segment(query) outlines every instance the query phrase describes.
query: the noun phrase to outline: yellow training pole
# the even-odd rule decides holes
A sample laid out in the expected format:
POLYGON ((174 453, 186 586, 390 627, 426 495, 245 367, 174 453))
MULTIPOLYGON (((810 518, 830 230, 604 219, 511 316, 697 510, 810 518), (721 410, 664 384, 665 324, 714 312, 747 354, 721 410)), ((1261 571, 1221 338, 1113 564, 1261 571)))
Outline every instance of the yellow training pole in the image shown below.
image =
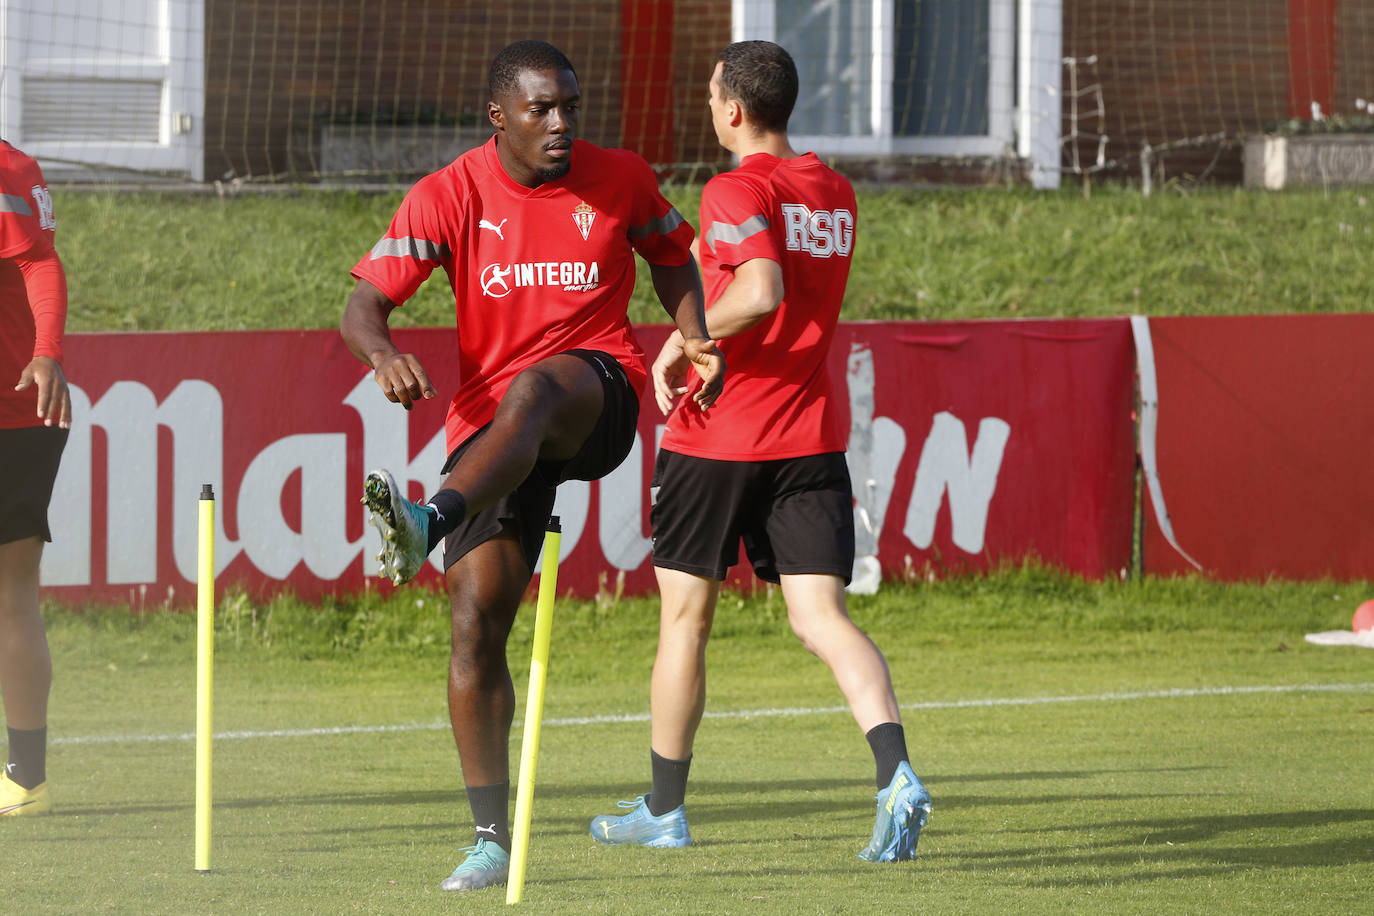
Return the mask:
POLYGON ((521 756, 514 829, 506 901, 507 905, 519 903, 522 896, 530 835, 532 803, 540 734, 561 539, 561 530, 558 516, 552 516, 548 524, 543 549, 543 561, 534 628, 533 646, 521 756))
POLYGON ((196 774, 195 866, 196 872, 207 873, 210 869, 211 810, 211 756, 213 689, 214 558, 215 506, 212 486, 206 483, 202 488, 199 504, 197 688, 196 774))

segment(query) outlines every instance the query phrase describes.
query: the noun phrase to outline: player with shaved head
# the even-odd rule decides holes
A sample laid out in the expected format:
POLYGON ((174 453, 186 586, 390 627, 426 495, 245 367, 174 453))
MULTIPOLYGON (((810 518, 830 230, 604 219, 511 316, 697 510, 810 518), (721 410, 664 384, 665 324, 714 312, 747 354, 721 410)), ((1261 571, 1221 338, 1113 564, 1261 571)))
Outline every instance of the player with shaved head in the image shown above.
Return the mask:
POLYGON ((681 368, 694 367, 704 383, 693 399, 703 411, 713 404, 723 384, 724 361, 706 334, 700 278, 690 247, 694 230, 663 197, 648 163, 631 151, 603 149, 576 136, 583 101, 577 75, 565 54, 543 41, 519 41, 498 52, 490 67, 488 117, 495 133, 490 141, 419 181, 408 193, 379 242, 352 269, 357 282, 340 325, 349 349, 370 368, 383 395, 408 410, 437 394, 418 358, 394 346, 387 320, 437 267, 443 269, 456 296, 456 360, 461 380, 446 413, 447 460, 441 485, 425 503, 408 503, 404 485, 382 468, 367 475, 364 501, 383 536, 382 573, 398 585, 414 577, 440 541, 453 621, 447 700, 475 828, 475 843, 441 888, 464 891, 507 882, 510 847, 508 742, 516 702, 505 645, 537 558, 558 485, 565 480, 597 480, 616 468, 632 447, 647 369, 627 316, 637 254, 648 262, 656 293, 684 341, 681 368))

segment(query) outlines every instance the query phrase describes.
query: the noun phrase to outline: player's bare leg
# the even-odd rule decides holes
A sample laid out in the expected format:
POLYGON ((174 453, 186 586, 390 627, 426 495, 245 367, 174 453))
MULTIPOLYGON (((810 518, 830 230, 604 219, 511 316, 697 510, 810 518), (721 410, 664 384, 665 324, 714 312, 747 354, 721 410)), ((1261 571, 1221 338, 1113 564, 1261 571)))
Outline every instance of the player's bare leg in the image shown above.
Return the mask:
POLYGON ((468 850, 468 857, 440 886, 446 890, 473 890, 506 882, 509 859, 509 737, 515 709, 515 692, 506 659, 506 644, 520 601, 532 575, 516 538, 508 531, 474 548, 446 571, 452 614, 452 637, 448 689, 451 724, 477 829, 477 844, 468 850))
POLYGON ((521 599, 531 577, 517 539, 508 531, 474 548, 446 571, 452 614, 452 637, 448 689, 448 699, 453 730, 467 785, 486 785, 508 778, 508 738, 515 709, 514 689, 506 658, 506 644, 521 599))
POLYGON ((720 585, 717 581, 683 572, 655 567, 661 599, 660 631, 656 658, 651 681, 651 763, 653 787, 649 794, 620 804, 631 811, 622 815, 600 815, 592 820, 589 831, 599 844, 634 844, 661 847, 680 847, 692 844, 684 804, 694 738, 705 708, 705 654, 720 585))
POLYGON ((52 677, 52 664, 39 604, 39 565, 44 544, 42 538, 32 537, 0 545, 0 693, 11 738, 8 764, 0 773, 0 815, 17 816, 46 813, 52 809, 45 772, 47 709, 52 677), (15 746, 22 740, 26 747, 15 746))
POLYGON ((829 667, 874 752, 878 771, 877 811, 870 844, 858 854, 860 859, 878 863, 914 859, 919 835, 931 810, 930 795, 907 761, 905 738, 887 664, 878 648, 848 617, 842 579, 831 575, 782 575, 781 585, 793 630, 805 646, 829 667))
POLYGON ((651 680, 651 747, 662 757, 684 759, 691 756, 694 738, 705 708, 706 686, 705 652, 712 625, 720 582, 681 571, 655 567, 655 572, 661 599, 660 629, 657 652, 651 680))
POLYGON ((518 488, 540 460, 563 461, 575 457, 595 428, 604 405, 604 390, 595 368, 577 356, 560 354, 541 361, 518 374, 500 401, 493 420, 470 444, 427 505, 409 503, 397 482, 384 468, 370 471, 363 491, 371 522, 382 536, 381 574, 398 586, 418 574, 427 556, 446 535, 465 520, 518 488))
POLYGON ((33 537, 0 545, 0 684, 7 725, 12 728, 30 730, 45 727, 52 672, 51 661, 39 601, 39 564, 44 544, 41 538, 33 537))
POLYGON ((577 455, 599 420, 604 401, 604 390, 595 369, 580 357, 560 354, 541 361, 518 374, 501 400, 491 424, 469 447, 440 488, 455 490, 465 498, 468 517, 491 505, 520 486, 539 460, 565 461, 577 455))
POLYGON ((784 575, 779 578, 792 629, 806 649, 822 660, 832 672, 858 724, 865 733, 877 725, 888 722, 900 722, 900 714, 885 659, 875 645, 848 617, 842 579, 831 575, 784 575))

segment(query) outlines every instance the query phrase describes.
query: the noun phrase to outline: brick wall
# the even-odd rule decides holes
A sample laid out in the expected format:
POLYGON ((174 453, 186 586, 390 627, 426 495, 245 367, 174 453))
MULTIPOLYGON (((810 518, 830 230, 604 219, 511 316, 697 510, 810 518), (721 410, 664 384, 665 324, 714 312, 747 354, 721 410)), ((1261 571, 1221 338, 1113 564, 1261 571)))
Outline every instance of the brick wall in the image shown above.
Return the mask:
MULTIPOLYGON (((436 138, 416 130, 417 142, 439 143, 460 133, 454 119, 485 125, 486 69, 493 54, 512 39, 541 37, 561 47, 576 65, 586 101, 580 134, 602 145, 621 146, 621 1, 591 0, 563 7, 451 0, 409 0, 348 4, 309 0, 207 0, 206 176, 309 178, 320 171, 322 124, 367 137, 374 118, 411 123, 413 116, 438 113, 448 119, 436 138)), ((1164 147, 1155 157, 1162 177, 1197 176, 1224 182, 1240 181, 1240 138, 1287 116, 1288 1, 1282 0, 1064 0, 1064 55, 1099 60, 1081 73, 1083 83, 1103 86, 1111 175, 1138 178, 1142 144, 1164 147)), ((730 4, 724 0, 664 0, 673 6, 671 112, 656 113, 678 163, 705 163, 709 171, 729 164, 710 131, 704 90, 718 51, 730 39, 730 4)), ((1352 1, 1336 5, 1336 114, 1354 114, 1355 98, 1374 99, 1374 3, 1352 1)), ((857 178, 876 180, 1006 180, 1006 164, 926 162, 899 158, 836 163, 857 178)), ((1079 124, 1081 156, 1090 163, 1096 154, 1097 123, 1079 124)))
MULTIPOLYGON (((1118 164, 1113 173, 1139 178, 1139 154, 1144 143, 1167 148, 1156 153, 1157 166, 1165 178, 1206 176, 1213 181, 1238 182, 1242 176, 1240 139, 1288 116, 1289 42, 1289 3, 1282 0, 1065 0, 1063 54, 1081 59, 1097 55, 1097 66, 1088 69, 1080 83, 1101 82, 1106 110, 1107 158, 1118 164), (1224 132, 1226 140, 1203 139, 1224 132)), ((1374 10, 1369 3, 1347 2, 1336 6, 1336 47, 1335 114, 1353 115, 1355 98, 1374 98, 1374 10)), ((1086 162, 1096 154, 1095 138, 1084 137, 1079 152, 1086 162)), ((1080 130, 1097 131, 1094 123, 1080 125, 1080 130)))
MULTIPOLYGON (((1338 66, 1336 76, 1337 111, 1348 115, 1353 113, 1354 99, 1363 99, 1374 105, 1374 4, 1363 0, 1350 0, 1337 7, 1338 14, 1336 36, 1338 66)), ((1365 113, 1374 115, 1374 108, 1365 113)))
MULTIPOLYGON (((543 6, 536 15, 528 5, 450 0, 345 4, 313 0, 206 0, 206 176, 211 179, 239 176, 296 178, 312 176, 321 167, 320 129, 327 123, 367 138, 374 122, 410 125, 417 116, 442 115, 447 128, 458 134, 457 120, 485 126, 486 74, 492 56, 508 42, 526 38, 547 39, 566 53, 577 68, 585 105, 580 134, 605 146, 620 146, 620 3, 616 0, 583 0, 574 6, 543 6)), ((692 0, 678 0, 673 45, 675 79, 673 124, 681 159, 722 160, 705 120, 704 85, 718 49, 729 40, 729 4, 692 0)), ((414 136, 428 138, 432 132, 414 129, 414 136)))

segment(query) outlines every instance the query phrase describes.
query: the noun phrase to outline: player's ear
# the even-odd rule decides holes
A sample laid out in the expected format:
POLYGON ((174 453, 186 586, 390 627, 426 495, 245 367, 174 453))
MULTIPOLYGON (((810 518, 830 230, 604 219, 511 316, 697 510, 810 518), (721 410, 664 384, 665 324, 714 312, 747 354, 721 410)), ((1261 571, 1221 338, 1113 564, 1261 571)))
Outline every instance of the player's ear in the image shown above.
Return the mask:
POLYGON ((727 103, 727 119, 729 124, 733 127, 739 127, 742 123, 744 119, 744 109, 738 100, 730 99, 727 103))
POLYGON ((493 101, 489 101, 487 111, 489 121, 496 130, 500 131, 504 129, 504 112, 500 105, 493 101))

